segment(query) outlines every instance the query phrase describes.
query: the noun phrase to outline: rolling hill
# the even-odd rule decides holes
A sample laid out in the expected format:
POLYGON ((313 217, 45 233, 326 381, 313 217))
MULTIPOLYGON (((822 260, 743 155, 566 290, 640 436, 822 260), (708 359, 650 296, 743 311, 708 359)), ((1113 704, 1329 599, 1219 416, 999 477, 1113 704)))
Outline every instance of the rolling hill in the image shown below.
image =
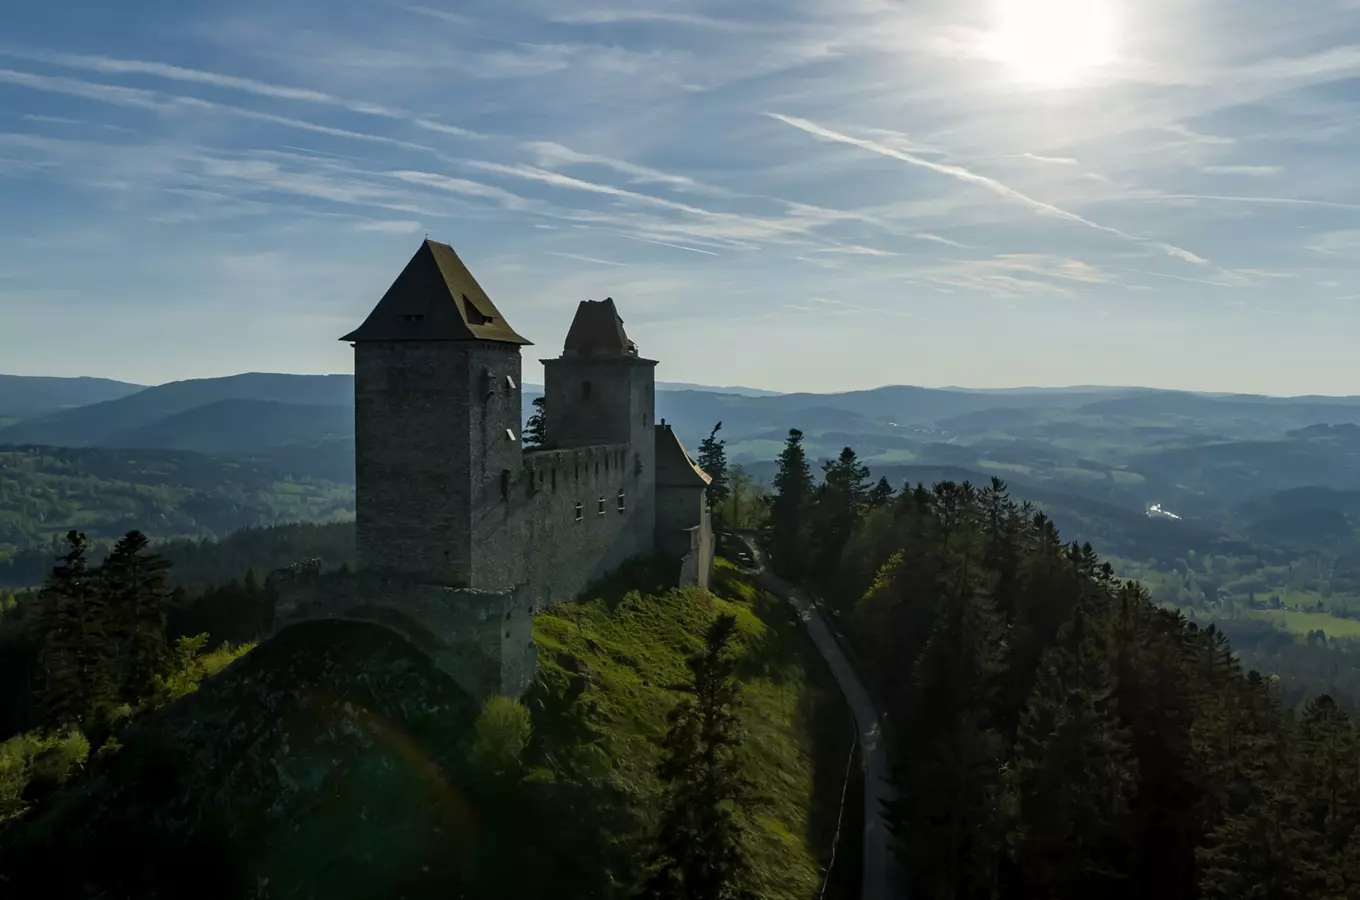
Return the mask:
POLYGON ((77 377, 73 378, 0 375, 0 419, 21 419, 49 415, 64 410, 122 398, 143 390, 145 386, 100 378, 77 377))
POLYGON ((352 406, 353 377, 348 375, 320 376, 250 373, 230 377, 181 381, 144 389, 134 394, 19 422, 0 431, 0 444, 39 444, 61 446, 108 446, 122 434, 152 425, 166 418, 225 400, 250 400, 309 405, 352 406))

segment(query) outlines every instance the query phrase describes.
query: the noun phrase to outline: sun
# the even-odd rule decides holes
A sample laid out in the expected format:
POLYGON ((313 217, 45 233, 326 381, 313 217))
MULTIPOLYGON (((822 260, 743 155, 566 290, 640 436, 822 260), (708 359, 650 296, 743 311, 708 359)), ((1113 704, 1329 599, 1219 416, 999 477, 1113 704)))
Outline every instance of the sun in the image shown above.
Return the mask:
POLYGON ((994 27, 983 40, 982 54, 1006 65, 1017 79, 1040 87, 1059 88, 1079 85, 1094 70, 1114 61, 1116 54, 1116 28, 1110 0, 994 0, 994 27))

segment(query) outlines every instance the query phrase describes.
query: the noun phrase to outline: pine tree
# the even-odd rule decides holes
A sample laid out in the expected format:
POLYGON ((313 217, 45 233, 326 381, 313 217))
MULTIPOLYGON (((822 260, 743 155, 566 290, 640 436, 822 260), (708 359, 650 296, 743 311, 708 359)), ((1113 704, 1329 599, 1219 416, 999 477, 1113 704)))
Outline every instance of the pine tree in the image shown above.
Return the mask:
POLYGON ((886 476, 882 476, 869 492, 867 498, 867 505, 871 508, 881 508, 891 503, 894 497, 894 491, 886 476))
POLYGON ((701 441, 698 449, 697 462, 699 466, 711 479, 706 493, 711 507, 717 510, 721 510, 730 493, 725 446, 725 441, 716 437, 722 426, 721 420, 714 427, 708 436, 701 441))
POLYGON ((995 894, 1002 844, 998 813, 1000 770, 1006 747, 993 724, 998 683, 1004 671, 1004 625, 987 593, 988 580, 976 538, 958 541, 942 575, 940 607, 929 638, 916 663, 912 679, 910 716, 904 730, 913 737, 899 780, 907 787, 892 814, 899 838, 907 839, 908 870, 921 892, 928 896, 989 897, 995 894))
POLYGON ((669 728, 662 744, 664 756, 657 772, 668 787, 649 876, 641 896, 658 900, 742 900, 752 895, 741 887, 746 864, 741 845, 741 831, 733 815, 734 806, 743 798, 743 785, 735 752, 742 739, 737 711, 739 700, 735 676, 736 662, 729 650, 737 620, 727 615, 716 618, 707 633, 704 649, 688 658, 692 682, 674 688, 686 695, 668 715, 669 728))
POLYGON ((778 469, 774 481, 775 492, 771 506, 771 536, 776 567, 789 574, 800 574, 804 568, 807 549, 808 514, 813 493, 814 484, 803 446, 803 432, 792 428, 778 460, 778 469))
POLYGON ((1118 896, 1128 873, 1128 849, 1123 842, 1137 776, 1128 733, 1116 716, 1107 646, 1100 621, 1089 604, 1080 605, 1055 644, 1043 656, 1037 681, 1021 720, 1012 759, 1007 772, 1007 813, 1011 854, 1027 895, 1051 897, 1055 900, 1118 896))
POLYGON ((815 494, 813 551, 815 558, 815 571, 822 577, 828 576, 840 562, 841 554, 868 506, 870 491, 868 484, 869 471, 851 447, 845 447, 837 460, 824 462, 824 481, 815 494))
POLYGON ((51 571, 39 596, 35 635, 39 648, 40 690, 37 697, 39 719, 47 729, 74 726, 88 729, 111 703, 115 694, 114 669, 116 650, 110 632, 106 606, 97 587, 95 574, 90 570, 86 559, 89 543, 84 534, 73 530, 66 535, 67 551, 51 571))
POLYGON ((524 446, 528 448, 542 447, 546 445, 545 397, 541 395, 534 398, 531 404, 534 411, 528 419, 524 430, 523 439, 524 446))
MULTIPOLYGON (((139 531, 132 531, 117 543, 101 568, 100 590, 107 598, 119 648, 118 695, 120 700, 134 705, 154 694, 156 676, 165 674, 169 651, 165 640, 170 594, 166 581, 170 565, 163 557, 145 552, 150 540, 139 531)), ((246 579, 253 582, 253 571, 249 571, 246 579)))

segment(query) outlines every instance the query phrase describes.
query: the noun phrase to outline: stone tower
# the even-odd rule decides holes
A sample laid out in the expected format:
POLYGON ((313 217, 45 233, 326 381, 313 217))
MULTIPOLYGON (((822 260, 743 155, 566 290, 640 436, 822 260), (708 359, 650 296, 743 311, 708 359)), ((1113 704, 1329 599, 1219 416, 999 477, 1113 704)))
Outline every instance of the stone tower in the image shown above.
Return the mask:
POLYGON ((479 562, 472 516, 490 497, 501 498, 503 473, 521 470, 521 346, 530 344, 511 327, 450 246, 426 240, 360 327, 343 338, 355 348, 355 400, 357 539, 360 569, 418 583, 474 589, 504 589, 502 574, 479 562))
POLYGON ((612 297, 601 301, 581 301, 559 358, 542 360, 545 370, 546 431, 548 447, 565 448, 618 443, 631 444, 635 451, 645 451, 643 461, 649 472, 653 468, 655 361, 641 358, 635 345, 627 336, 612 297))
POLYGON ((511 327, 450 246, 426 240, 360 327, 342 339, 354 345, 358 572, 321 574, 319 566, 288 567, 270 577, 278 592, 275 629, 311 620, 340 619, 376 624, 402 635, 476 698, 496 693, 519 697, 533 680, 537 658, 532 627, 534 612, 575 598, 631 560, 661 553, 675 562, 677 583, 705 585, 713 549, 706 502, 707 481, 670 430, 654 423, 655 361, 641 358, 611 300, 580 303, 560 358, 545 360, 546 446, 524 451, 521 441, 521 347, 530 344, 511 327))

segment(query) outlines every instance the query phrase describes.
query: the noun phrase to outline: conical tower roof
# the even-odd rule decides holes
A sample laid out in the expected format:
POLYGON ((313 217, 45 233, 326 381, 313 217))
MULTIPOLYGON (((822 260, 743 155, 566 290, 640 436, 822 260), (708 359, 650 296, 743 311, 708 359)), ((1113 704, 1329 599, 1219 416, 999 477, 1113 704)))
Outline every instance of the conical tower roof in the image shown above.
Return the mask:
POLYGON ((526 345, 531 343, 513 329, 450 246, 426 239, 360 327, 340 339, 349 342, 380 341, 486 341, 526 345))
POLYGON ((563 356, 602 357, 638 357, 637 346, 628 338, 612 297, 602 301, 581 301, 565 340, 563 356))

